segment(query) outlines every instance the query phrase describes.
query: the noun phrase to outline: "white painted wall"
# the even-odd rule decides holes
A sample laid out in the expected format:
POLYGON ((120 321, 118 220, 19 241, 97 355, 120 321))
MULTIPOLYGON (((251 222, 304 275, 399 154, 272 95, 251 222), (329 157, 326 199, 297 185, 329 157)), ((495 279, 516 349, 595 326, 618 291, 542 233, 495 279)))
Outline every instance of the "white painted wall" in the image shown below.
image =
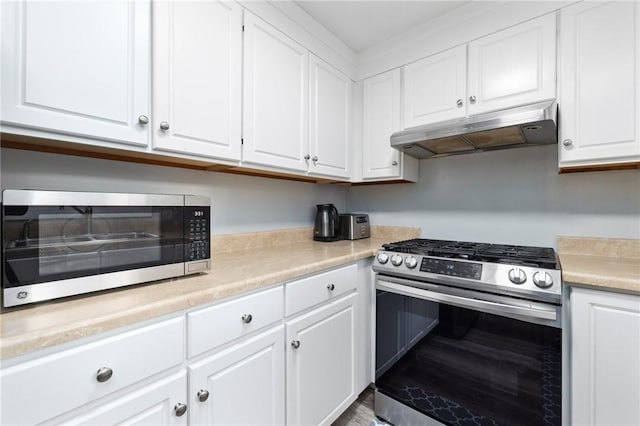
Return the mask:
POLYGON ((324 185, 183 169, 34 152, 9 149, 1 149, 0 185, 2 189, 41 189, 116 192, 162 193, 179 193, 206 195, 212 198, 212 227, 214 235, 302 227, 313 227, 317 203, 334 203, 339 211, 343 211, 346 204, 346 189, 335 185, 324 185))
POLYGON ((420 183, 353 187, 349 189, 347 196, 348 211, 369 213, 372 225, 385 224, 421 227, 423 238, 461 240, 555 247, 557 235, 629 238, 640 238, 640 170, 558 174, 557 161, 557 146, 553 145, 429 159, 420 161, 420 183))

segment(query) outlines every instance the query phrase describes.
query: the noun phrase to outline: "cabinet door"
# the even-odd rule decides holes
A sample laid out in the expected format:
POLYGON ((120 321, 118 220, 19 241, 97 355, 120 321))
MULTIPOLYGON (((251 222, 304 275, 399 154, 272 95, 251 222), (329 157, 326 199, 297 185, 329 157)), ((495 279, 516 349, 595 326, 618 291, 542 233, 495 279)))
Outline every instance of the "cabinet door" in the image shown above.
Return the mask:
POLYGON ((139 116, 149 117, 150 1, 125 2, 112 0, 99 2, 39 1, 1 1, 2 69, 2 96, 1 104, 3 124, 29 127, 59 133, 114 141, 143 146, 148 145, 148 127, 139 123, 139 116))
POLYGON ((284 340, 284 326, 280 325, 267 332, 249 339, 189 366, 189 400, 191 404, 190 423, 196 425, 283 425, 285 418, 285 400, 284 373, 285 369, 284 340), (205 392, 209 392, 207 398, 203 396, 205 392))
POLYGON ((309 168, 310 173, 349 178, 349 160, 348 155, 351 88, 352 83, 349 78, 325 62, 311 54, 309 62, 310 69, 309 142, 309 153, 311 157, 309 168))
POLYGON ((304 157, 307 153, 308 143, 308 54, 307 50, 270 25, 246 11, 245 16, 244 50, 243 143, 242 158, 243 162, 307 172, 307 166, 304 157))
POLYGON ((556 14, 544 16, 482 38, 468 44, 468 79, 467 102, 469 115, 555 98, 556 92, 556 14))
POLYGON ((466 44, 405 66, 403 70, 404 84, 403 92, 404 96, 404 128, 408 128, 466 116, 466 77, 467 73, 466 54, 466 44))
POLYGON ((183 371, 179 373, 153 383, 116 400, 103 404, 98 408, 65 421, 61 424, 70 425, 119 425, 123 424, 132 425, 178 426, 187 426, 187 415, 181 414, 176 409, 179 404, 187 405, 187 383, 186 372, 183 371))
POLYGON ((294 425, 319 425, 330 424, 356 399, 355 382, 355 313, 356 293, 287 322, 286 340, 287 360, 287 423, 294 425))
POLYGON ((172 1, 155 1, 153 11, 154 32, 153 137, 153 147, 157 149, 239 161, 241 148, 241 89, 242 9, 237 3, 218 1, 172 1))
POLYGON ((365 80, 363 86, 363 178, 372 178, 395 177, 400 176, 401 164, 402 157, 400 152, 390 147, 390 138, 392 133, 401 130, 401 76, 400 69, 396 69, 365 80))
POLYGON ((571 406, 572 425, 640 425, 640 341, 640 296, 618 294, 575 288, 571 289, 571 393, 572 397, 571 406))
POLYGON ((616 2, 586 2, 562 9, 560 45, 561 53, 561 78, 559 107, 561 112, 559 155, 560 166, 593 165, 640 161, 640 5, 636 2, 616 2))

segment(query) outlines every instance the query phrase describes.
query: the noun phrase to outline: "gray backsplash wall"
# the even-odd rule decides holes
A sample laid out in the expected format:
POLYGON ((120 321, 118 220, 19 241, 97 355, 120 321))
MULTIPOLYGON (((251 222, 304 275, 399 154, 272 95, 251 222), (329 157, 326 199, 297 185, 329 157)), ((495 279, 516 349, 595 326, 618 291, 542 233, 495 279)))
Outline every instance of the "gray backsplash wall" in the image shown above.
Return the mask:
POLYGON ((424 238, 461 240, 555 247, 557 235, 633 238, 640 238, 640 170, 558 174, 557 161, 557 146, 553 145, 438 158, 420 161, 420 183, 353 187, 348 190, 347 207, 350 212, 369 212, 372 225, 387 224, 420 226, 424 238))
POLYGON ((206 194, 212 198, 212 227, 214 235, 312 226, 315 215, 315 204, 332 203, 342 212, 346 205, 346 189, 335 185, 324 185, 192 170, 42 153, 8 149, 1 149, 1 159, 0 184, 3 189, 45 189, 113 192, 168 193, 206 194))

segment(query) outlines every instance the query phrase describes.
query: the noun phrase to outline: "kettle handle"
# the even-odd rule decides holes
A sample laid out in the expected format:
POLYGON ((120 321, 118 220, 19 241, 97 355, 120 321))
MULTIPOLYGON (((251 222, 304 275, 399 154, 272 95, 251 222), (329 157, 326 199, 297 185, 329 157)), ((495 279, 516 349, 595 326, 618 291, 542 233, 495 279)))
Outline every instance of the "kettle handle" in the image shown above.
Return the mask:
POLYGON ((338 235, 340 227, 338 210, 337 209, 336 207, 332 205, 331 208, 331 215, 333 216, 334 220, 334 225, 335 235, 338 235))

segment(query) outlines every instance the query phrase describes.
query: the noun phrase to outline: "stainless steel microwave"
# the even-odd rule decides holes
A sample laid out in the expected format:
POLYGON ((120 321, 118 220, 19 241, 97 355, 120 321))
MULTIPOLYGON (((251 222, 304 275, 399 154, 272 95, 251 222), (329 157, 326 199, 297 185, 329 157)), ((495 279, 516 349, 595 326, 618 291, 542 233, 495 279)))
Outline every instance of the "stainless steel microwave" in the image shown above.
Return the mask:
POLYGON ((2 204, 2 285, 3 307, 9 307, 207 271, 210 267, 211 206, 209 198, 203 196, 23 190, 4 190, 2 204))

